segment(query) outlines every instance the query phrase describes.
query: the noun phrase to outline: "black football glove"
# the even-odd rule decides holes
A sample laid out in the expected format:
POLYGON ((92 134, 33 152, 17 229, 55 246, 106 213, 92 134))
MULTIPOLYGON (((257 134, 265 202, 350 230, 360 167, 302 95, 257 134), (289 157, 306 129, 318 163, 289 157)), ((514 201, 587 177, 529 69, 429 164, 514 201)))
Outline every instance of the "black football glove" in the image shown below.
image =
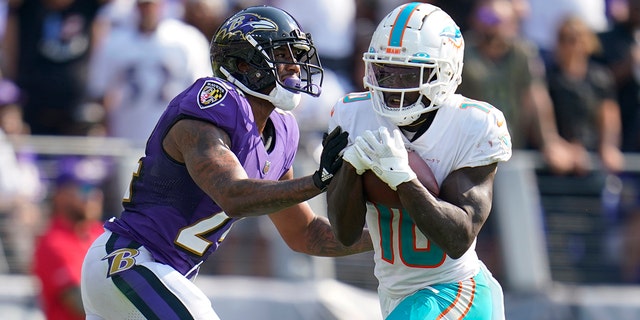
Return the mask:
POLYGON ((348 132, 344 131, 338 126, 329 134, 325 133, 323 139, 322 144, 323 148, 320 159, 320 165, 318 170, 313 175, 313 180, 316 187, 323 191, 325 191, 331 180, 343 163, 341 152, 346 146, 348 143, 348 132))

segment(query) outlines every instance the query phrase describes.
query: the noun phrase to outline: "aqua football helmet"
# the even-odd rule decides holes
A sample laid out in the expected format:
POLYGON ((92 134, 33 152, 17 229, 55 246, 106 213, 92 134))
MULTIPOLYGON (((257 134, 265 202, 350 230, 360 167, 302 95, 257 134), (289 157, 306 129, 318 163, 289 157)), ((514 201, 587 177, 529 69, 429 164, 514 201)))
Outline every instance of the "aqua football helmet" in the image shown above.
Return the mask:
POLYGON ((381 21, 374 33, 368 51, 362 56, 365 63, 364 85, 371 93, 374 108, 377 113, 388 118, 399 127, 414 123, 423 113, 435 110, 450 96, 454 93, 460 83, 463 64, 464 41, 459 28, 450 16, 438 7, 428 4, 415 2, 402 5, 396 8, 381 21), (417 97, 416 101, 406 101, 408 96, 417 97))
POLYGON ((303 32, 297 21, 288 13, 280 9, 268 6, 256 6, 244 9, 225 20, 212 39, 211 48, 211 60, 214 75, 236 84, 243 92, 272 102, 276 107, 286 110, 292 110, 300 101, 300 92, 305 93, 316 97, 320 95, 323 76, 323 71, 310 35, 303 32), (300 74, 295 77, 287 77, 283 80, 276 67, 280 64, 297 64, 300 68, 300 74), (287 48, 288 54, 274 54, 274 50, 282 53, 282 48, 287 48), (241 62, 245 62, 242 68, 239 68, 241 62), (269 93, 264 91, 274 87, 269 93))

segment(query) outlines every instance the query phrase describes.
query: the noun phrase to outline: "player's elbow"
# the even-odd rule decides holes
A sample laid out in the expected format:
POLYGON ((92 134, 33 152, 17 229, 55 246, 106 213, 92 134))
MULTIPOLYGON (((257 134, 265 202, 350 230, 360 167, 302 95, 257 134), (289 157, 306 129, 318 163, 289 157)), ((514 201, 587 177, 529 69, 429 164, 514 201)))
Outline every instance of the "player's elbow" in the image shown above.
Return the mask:
POLYGON ((305 243, 300 241, 286 241, 285 239, 285 242, 289 248, 293 251, 297 253, 313 255, 317 255, 313 252, 312 253, 306 245, 305 247, 305 243))
POLYGON ((265 214, 265 210, 261 207, 250 203, 246 200, 246 196, 241 197, 231 197, 218 201, 214 200, 220 207, 225 213, 228 217, 233 218, 242 218, 256 216, 265 214))
POLYGON ((334 236, 338 242, 345 246, 350 246, 359 241, 362 235, 365 224, 365 219, 366 209, 363 203, 362 207, 351 207, 341 210, 329 204, 328 209, 328 214, 330 223, 334 236))
POLYGON ((220 206, 223 210, 226 215, 231 218, 242 218, 250 216, 251 212, 242 207, 226 206, 220 206))
POLYGON ((450 258, 454 259, 458 259, 462 257, 466 251, 467 250, 461 251, 463 250, 449 250, 448 252, 447 250, 447 254, 450 258))
POLYGON ((445 247, 445 251, 450 258, 454 259, 458 259, 464 255, 470 248, 473 242, 473 239, 457 239, 451 242, 445 247))
POLYGON ((334 229, 334 234, 337 240, 342 244, 347 247, 352 245, 356 243, 361 237, 362 233, 360 232, 354 232, 352 231, 350 232, 342 230, 338 230, 334 229))
POLYGON ((330 210, 329 219, 333 235, 338 242, 342 245, 349 246, 356 242, 358 237, 357 232, 353 232, 352 228, 347 228, 343 221, 340 219, 335 217, 335 215, 332 215, 330 210))
POLYGON ((345 246, 350 246, 354 244, 361 238, 364 226, 364 221, 347 219, 348 218, 344 216, 336 217, 334 215, 330 215, 330 220, 333 233, 334 236, 338 242, 345 246))

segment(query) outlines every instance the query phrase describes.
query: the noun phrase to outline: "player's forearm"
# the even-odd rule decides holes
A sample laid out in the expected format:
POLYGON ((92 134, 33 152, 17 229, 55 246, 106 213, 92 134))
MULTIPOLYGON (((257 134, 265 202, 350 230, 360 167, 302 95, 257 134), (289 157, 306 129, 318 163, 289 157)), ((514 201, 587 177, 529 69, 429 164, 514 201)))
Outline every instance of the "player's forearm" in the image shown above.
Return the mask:
POLYGON ((540 148, 553 144, 562 139, 559 135, 557 130, 554 110, 552 101, 545 87, 540 82, 535 82, 527 89, 524 103, 531 105, 535 132, 537 142, 540 148))
POLYGON ((361 176, 357 175, 354 169, 347 164, 340 169, 334 178, 327 191, 327 208, 329 220, 337 239, 343 244, 348 246, 352 245, 359 239, 365 224, 366 208, 366 204, 364 199, 361 176))
POLYGON ((600 115, 599 127, 600 131, 600 148, 605 149, 611 147, 617 148, 620 144, 621 128, 620 112, 619 107, 616 102, 609 99, 607 99, 602 102, 599 115, 600 115))
POLYGON ((293 248, 296 251, 316 256, 335 257, 344 256, 374 250, 369 233, 367 229, 363 230, 358 240, 352 246, 346 246, 336 239, 327 219, 323 217, 316 217, 308 227, 305 236, 306 240, 303 247, 293 248))
POLYGON ((474 230, 469 214, 459 207, 441 199, 437 198, 425 189, 417 184, 408 183, 404 183, 397 188, 416 188, 412 191, 405 190, 399 193, 402 202, 405 209, 421 232, 434 242, 452 258, 458 258, 464 254, 471 245, 477 235, 474 230))
POLYGON ((306 176, 301 178, 282 181, 273 181, 249 179, 242 180, 227 184, 226 188, 221 192, 224 199, 224 203, 219 203, 226 214, 232 217, 239 217, 256 216, 268 214, 281 210, 310 199, 322 193, 314 184, 311 176, 306 176))

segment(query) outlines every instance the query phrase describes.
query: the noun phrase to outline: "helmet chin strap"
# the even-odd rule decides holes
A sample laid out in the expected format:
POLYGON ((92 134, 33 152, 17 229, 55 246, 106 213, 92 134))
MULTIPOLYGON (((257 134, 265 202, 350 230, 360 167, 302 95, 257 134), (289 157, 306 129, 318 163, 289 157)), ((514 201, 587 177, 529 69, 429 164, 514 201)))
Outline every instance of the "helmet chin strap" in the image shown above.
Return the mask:
MULTIPOLYGON (((220 66, 220 71, 226 76, 227 80, 240 88, 244 92, 255 97, 271 102, 276 107, 285 111, 290 111, 297 107, 301 99, 301 93, 291 91, 283 87, 277 82, 275 88, 267 95, 254 91, 245 86, 245 85, 234 77, 224 68, 220 66)), ((285 84, 289 85, 293 87, 300 86, 300 80, 291 76, 290 78, 285 79, 285 84)))

